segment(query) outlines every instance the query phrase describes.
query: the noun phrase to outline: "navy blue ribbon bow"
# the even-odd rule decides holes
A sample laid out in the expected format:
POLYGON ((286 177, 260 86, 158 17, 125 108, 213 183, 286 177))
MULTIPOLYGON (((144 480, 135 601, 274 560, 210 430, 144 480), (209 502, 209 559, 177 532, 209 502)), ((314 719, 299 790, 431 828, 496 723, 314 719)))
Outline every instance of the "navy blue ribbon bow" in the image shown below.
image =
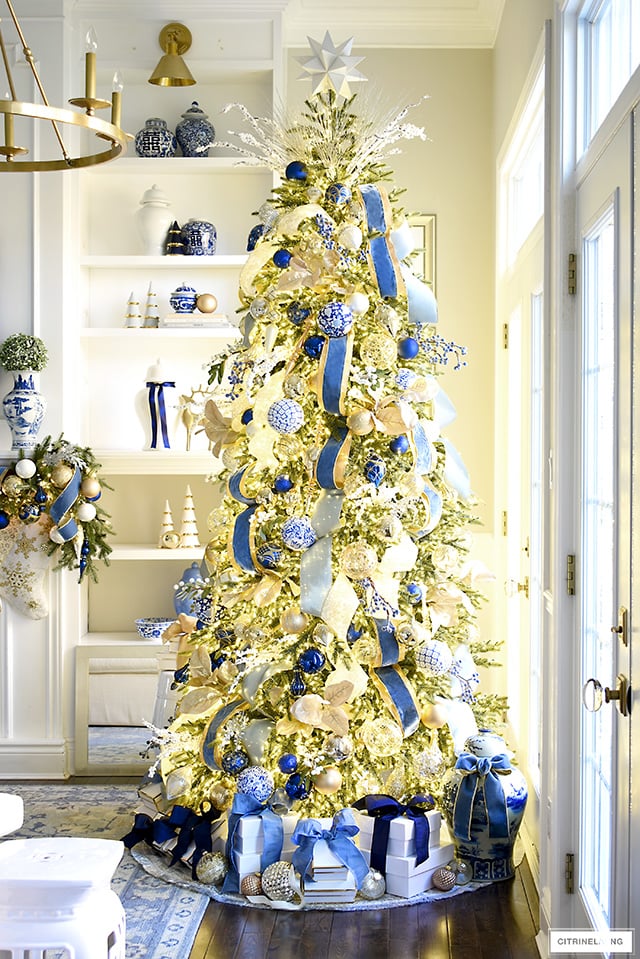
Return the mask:
POLYGON ((164 448, 169 448, 170 446, 167 429, 165 401, 164 394, 164 387, 175 387, 175 382, 167 381, 165 382, 147 382, 146 385, 149 390, 149 407, 150 411, 152 432, 151 447, 153 449, 157 448, 158 438, 158 416, 159 418, 164 448), (158 414, 156 414, 156 397, 157 399, 158 414))
POLYGON ((494 838, 509 838, 509 832, 506 799, 500 777, 511 772, 510 760, 506 754, 499 754, 492 757, 478 757, 469 753, 462 753, 457 760, 455 768, 460 770, 462 774, 454 804, 453 815, 454 834, 457 839, 472 840, 471 829, 473 812, 478 789, 483 792, 490 835, 494 838))
POLYGON ((366 810, 369 815, 375 818, 372 841, 370 864, 372 869, 376 869, 384 875, 386 870, 386 857, 391 821, 397 817, 404 816, 414 821, 416 848, 416 866, 426 861, 429 856, 430 827, 425 812, 432 810, 436 804, 432 796, 415 795, 404 805, 386 794, 371 794, 355 802, 353 807, 366 810))
POLYGON ((315 847, 318 840, 323 839, 331 851, 355 876, 358 890, 369 870, 367 863, 359 849, 355 845, 353 838, 359 831, 352 814, 344 809, 334 816, 331 830, 324 830, 321 823, 314 819, 299 820, 291 840, 299 846, 293 854, 291 863, 303 878, 313 879, 312 867, 315 847))
POLYGON ((282 849, 284 832, 281 818, 266 805, 259 802, 249 795, 236 792, 228 820, 228 833, 226 851, 229 867, 223 886, 223 893, 239 893, 239 874, 236 867, 234 854, 237 843, 236 838, 239 823, 244 816, 257 816, 262 819, 264 838, 263 850, 261 856, 260 872, 264 871, 269 864, 279 861, 282 849))
POLYGON ((139 842, 144 841, 151 845, 161 845, 167 841, 177 837, 177 841, 172 851, 170 866, 181 860, 191 843, 195 843, 195 849, 191 860, 192 878, 197 878, 196 868, 204 853, 212 851, 211 823, 220 817, 221 812, 213 807, 201 814, 180 805, 175 805, 168 818, 153 819, 145 814, 135 814, 133 829, 122 840, 126 848, 131 848, 139 842))

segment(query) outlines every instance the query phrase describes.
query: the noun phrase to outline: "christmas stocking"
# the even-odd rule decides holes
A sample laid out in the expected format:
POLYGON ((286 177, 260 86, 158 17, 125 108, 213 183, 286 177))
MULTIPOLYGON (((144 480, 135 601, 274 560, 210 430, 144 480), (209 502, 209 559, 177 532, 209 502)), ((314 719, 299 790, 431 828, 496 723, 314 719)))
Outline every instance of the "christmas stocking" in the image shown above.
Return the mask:
POLYGON ((32 619, 41 619, 48 615, 48 603, 44 588, 45 575, 50 564, 50 558, 47 554, 51 521, 48 516, 43 516, 33 524, 26 524, 14 518, 7 528, 0 532, 0 600, 4 600, 18 612, 32 619))

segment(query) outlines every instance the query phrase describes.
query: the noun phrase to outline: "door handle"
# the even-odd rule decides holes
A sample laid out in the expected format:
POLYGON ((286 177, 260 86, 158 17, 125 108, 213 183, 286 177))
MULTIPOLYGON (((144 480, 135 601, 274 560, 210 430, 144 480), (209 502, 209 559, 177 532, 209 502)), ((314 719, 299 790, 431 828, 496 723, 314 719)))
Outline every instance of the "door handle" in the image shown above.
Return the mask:
POLYGON ((586 709, 591 712, 596 712, 601 708, 603 701, 607 703, 617 702, 620 711, 623 716, 628 716, 631 711, 631 687, 627 679, 622 673, 617 676, 617 688, 603 687, 597 678, 588 679, 583 688, 583 703, 586 709))

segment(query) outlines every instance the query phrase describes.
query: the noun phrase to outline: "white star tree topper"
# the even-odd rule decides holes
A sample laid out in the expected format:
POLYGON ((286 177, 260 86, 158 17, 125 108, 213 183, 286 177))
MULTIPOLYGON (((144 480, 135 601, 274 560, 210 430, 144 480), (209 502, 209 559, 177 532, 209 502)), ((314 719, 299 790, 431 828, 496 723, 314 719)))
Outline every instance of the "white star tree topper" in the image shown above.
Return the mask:
POLYGON ((298 79, 310 78, 312 82, 312 95, 332 90, 338 95, 348 99, 351 95, 349 83, 366 81, 366 77, 354 68, 365 58, 350 55, 353 42, 353 37, 336 46, 327 30, 322 42, 307 37, 314 56, 297 58, 304 71, 298 79))

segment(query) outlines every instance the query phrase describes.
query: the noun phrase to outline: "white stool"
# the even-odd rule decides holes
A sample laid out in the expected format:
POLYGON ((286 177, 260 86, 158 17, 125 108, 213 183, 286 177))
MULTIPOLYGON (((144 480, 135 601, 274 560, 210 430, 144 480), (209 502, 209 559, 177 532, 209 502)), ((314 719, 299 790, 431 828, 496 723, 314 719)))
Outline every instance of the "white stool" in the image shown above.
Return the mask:
POLYGON ((16 794, 6 793, 0 793, 0 836, 6 835, 17 830, 23 825, 24 819, 24 804, 22 798, 16 794))
POLYGON ((0 953, 15 959, 44 959, 46 949, 65 949, 69 959, 125 959, 125 914, 118 897, 110 888, 110 881, 123 853, 124 847, 122 841, 61 837, 10 840, 0 843, 0 953))

